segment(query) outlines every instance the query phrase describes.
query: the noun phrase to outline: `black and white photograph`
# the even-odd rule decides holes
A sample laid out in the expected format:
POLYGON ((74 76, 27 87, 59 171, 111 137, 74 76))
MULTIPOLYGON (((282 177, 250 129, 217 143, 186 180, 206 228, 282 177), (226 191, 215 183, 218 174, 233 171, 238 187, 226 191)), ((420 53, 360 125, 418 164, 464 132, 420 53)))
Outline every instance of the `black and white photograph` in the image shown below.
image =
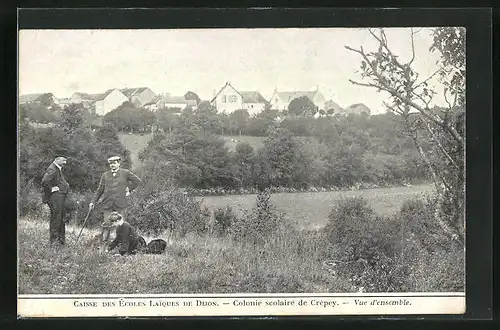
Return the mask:
MULTIPOLYGON (((457 26, 433 27, 314 28, 96 29, 20 29, 18 39, 18 293, 20 298, 61 298, 38 312, 38 316, 55 315, 67 308, 69 315, 97 315, 107 308, 108 315, 138 315, 150 309, 157 315, 186 315, 295 314, 355 314, 387 312, 387 308, 400 308, 402 313, 447 313, 465 313, 465 216, 466 28, 457 26), (434 303, 425 296, 452 299, 434 303)), ((24 313, 29 313, 40 300, 32 299, 23 306, 24 313)))

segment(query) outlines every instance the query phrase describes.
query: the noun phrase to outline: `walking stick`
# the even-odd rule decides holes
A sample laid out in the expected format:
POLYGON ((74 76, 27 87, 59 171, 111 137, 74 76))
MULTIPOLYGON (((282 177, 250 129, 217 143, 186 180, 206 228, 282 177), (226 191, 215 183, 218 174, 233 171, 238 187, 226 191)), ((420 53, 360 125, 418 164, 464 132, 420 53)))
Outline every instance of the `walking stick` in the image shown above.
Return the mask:
POLYGON ((75 244, 77 243, 82 233, 87 221, 88 221, 88 219, 93 208, 88 207, 90 208, 89 209, 83 224, 79 234, 76 239, 75 244))

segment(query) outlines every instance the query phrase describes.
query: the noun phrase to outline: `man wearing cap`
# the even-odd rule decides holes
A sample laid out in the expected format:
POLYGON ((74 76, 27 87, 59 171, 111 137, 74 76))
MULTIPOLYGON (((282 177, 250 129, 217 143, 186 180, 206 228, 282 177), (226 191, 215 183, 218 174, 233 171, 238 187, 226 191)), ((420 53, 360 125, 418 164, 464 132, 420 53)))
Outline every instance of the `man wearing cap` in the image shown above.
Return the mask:
POLYGON ((128 194, 136 188, 141 181, 142 180, 129 170, 120 168, 120 157, 114 156, 107 159, 111 170, 102 174, 98 188, 94 195, 92 200, 88 208, 93 209, 96 202, 102 197, 101 202, 102 208, 104 215, 104 222, 102 226, 102 231, 101 240, 104 242, 109 240, 112 226, 108 221, 111 212, 115 211, 120 213, 126 219, 127 198, 128 194))
POLYGON ((51 244, 56 244, 65 245, 65 239, 64 205, 66 198, 69 192, 69 183, 65 180, 62 169, 67 162, 66 156, 57 156, 54 160, 48 167, 43 177, 41 182, 43 189, 42 202, 48 204, 50 211, 49 235, 51 244))

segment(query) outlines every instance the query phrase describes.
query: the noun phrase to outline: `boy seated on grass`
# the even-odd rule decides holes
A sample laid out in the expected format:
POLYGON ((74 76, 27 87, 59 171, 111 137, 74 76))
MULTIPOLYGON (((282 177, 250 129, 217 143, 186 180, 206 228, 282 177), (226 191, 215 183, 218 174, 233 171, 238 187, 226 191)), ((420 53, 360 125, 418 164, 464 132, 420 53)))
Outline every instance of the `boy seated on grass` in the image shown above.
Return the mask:
POLYGON ((119 254, 122 255, 135 254, 139 250, 143 248, 145 244, 144 239, 138 235, 134 227, 131 226, 128 222, 124 221, 122 215, 117 212, 112 212, 109 217, 109 221, 116 229, 116 236, 114 240, 110 243, 106 250, 107 251, 112 251, 117 245, 119 248, 119 254))

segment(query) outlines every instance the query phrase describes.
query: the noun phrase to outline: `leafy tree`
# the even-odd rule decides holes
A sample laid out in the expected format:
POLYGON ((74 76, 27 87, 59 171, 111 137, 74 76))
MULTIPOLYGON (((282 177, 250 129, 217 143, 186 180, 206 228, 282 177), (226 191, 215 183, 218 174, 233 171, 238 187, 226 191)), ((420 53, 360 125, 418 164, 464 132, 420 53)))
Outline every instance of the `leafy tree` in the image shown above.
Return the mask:
POLYGON ((248 124, 248 134, 256 136, 266 136, 269 128, 275 123, 276 119, 280 116, 280 112, 276 110, 265 110, 250 118, 248 124))
POLYGON ((62 110, 61 115, 61 120, 59 123, 59 127, 63 128, 66 133, 71 134, 77 129, 86 126, 88 122, 86 119, 89 114, 87 110, 79 104, 71 104, 62 110))
POLYGON ((230 162, 228 149, 225 146, 224 140, 214 135, 205 133, 200 129, 193 126, 181 128, 170 135, 157 134, 149 143, 140 156, 145 168, 151 173, 156 173, 152 180, 158 180, 170 178, 174 179, 178 184, 185 186, 190 186, 198 188, 204 188, 218 186, 234 186, 236 182, 230 171, 230 162))
POLYGON ((98 148, 101 161, 104 162, 110 157, 116 155, 121 156, 121 166, 125 168, 132 168, 132 163, 130 155, 130 151, 124 147, 119 138, 116 130, 111 126, 104 126, 96 129, 95 133, 95 137, 97 142, 97 148, 98 148))
POLYGON ((71 187, 72 191, 83 191, 96 189, 100 175, 106 168, 106 162, 101 159, 96 138, 84 118, 85 110, 78 106, 69 106, 63 110, 62 119, 56 127, 33 129, 25 125, 21 125, 20 139, 19 143, 20 149, 20 176, 23 182, 32 182, 35 186, 40 187, 42 177, 47 167, 54 159, 58 153, 63 152, 68 158, 68 162, 65 168, 65 176, 71 187))
POLYGON ((295 175, 294 171, 296 164, 298 149, 296 141, 290 132, 282 128, 277 127, 271 131, 269 136, 265 139, 265 156, 269 166, 270 172, 271 184, 278 186, 293 186, 295 175))
POLYGON ((143 108, 136 108, 131 102, 124 102, 121 106, 103 116, 103 123, 107 123, 113 126, 116 130, 134 133, 135 132, 147 132, 156 121, 154 113, 143 108))
POLYGON ((38 103, 29 103, 25 104, 21 104, 19 107, 19 115, 21 121, 28 119, 34 122, 46 124, 46 123, 55 122, 58 118, 55 111, 47 108, 47 107, 42 105, 38 103))
POLYGON ((246 142, 236 144, 235 152, 231 156, 232 166, 232 170, 233 174, 238 180, 241 185, 245 187, 249 187, 253 186, 255 178, 255 172, 256 168, 257 156, 252 146, 246 142))
POLYGON ((410 36, 412 55, 408 61, 402 61, 390 47, 384 30, 380 28, 379 33, 369 29, 370 34, 378 44, 377 50, 368 52, 361 48, 357 49, 346 46, 347 49, 361 56, 361 75, 367 82, 350 81, 354 84, 373 88, 388 94, 389 100, 385 106, 403 119, 406 134, 412 139, 421 157, 431 174, 438 196, 434 213, 435 219, 447 237, 463 243, 464 237, 463 219, 465 190, 463 153, 465 137, 464 132, 465 74, 465 30, 461 27, 435 28, 432 33, 434 40, 430 51, 437 51, 441 56, 436 72, 430 76, 421 78, 414 68, 415 51, 414 46, 414 36, 417 32, 412 29, 410 36), (440 86, 429 86, 429 80, 438 75, 444 98, 447 103, 446 107, 431 109, 430 105, 440 86), (424 150, 422 140, 430 144, 430 150, 424 150))
POLYGON ((310 136, 317 121, 312 117, 302 117, 288 116, 281 122, 280 126, 291 131, 294 136, 310 136))
POLYGON ((288 113, 292 115, 301 116, 312 116, 318 112, 318 108, 312 101, 309 97, 305 96, 301 96, 292 100, 289 104, 288 109, 288 113))
POLYGON ((220 123, 216 108, 207 101, 202 101, 198 106, 198 108, 194 111, 190 109, 185 109, 181 116, 181 121, 184 126, 194 126, 200 129, 205 134, 209 134, 211 133, 216 134, 220 132, 221 128, 221 123, 220 123))
POLYGON ((163 108, 159 109, 154 113, 156 125, 164 131, 170 133, 180 125, 180 117, 176 113, 180 112, 182 109, 174 108, 163 108))
POLYGON ((188 91, 184 96, 185 99, 188 100, 195 100, 197 105, 200 104, 201 100, 197 94, 191 91, 188 91))
POLYGON ((232 134, 235 130, 241 136, 243 131, 247 129, 249 122, 250 115, 246 109, 241 109, 233 112, 229 115, 230 129, 230 130, 232 134))

